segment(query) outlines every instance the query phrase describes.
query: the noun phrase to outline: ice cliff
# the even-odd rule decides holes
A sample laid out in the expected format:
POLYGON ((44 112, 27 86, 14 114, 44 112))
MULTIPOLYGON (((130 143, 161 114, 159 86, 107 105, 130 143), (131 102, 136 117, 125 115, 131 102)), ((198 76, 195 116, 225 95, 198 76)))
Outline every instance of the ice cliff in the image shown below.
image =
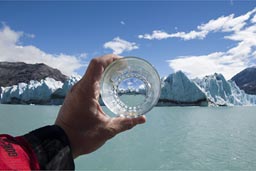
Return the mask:
POLYGON ((68 91, 70 90, 73 85, 81 79, 81 76, 77 75, 76 76, 72 76, 63 83, 62 87, 58 88, 55 92, 53 92, 52 96, 58 98, 65 98, 65 95, 66 97, 68 91))
POLYGON ((158 105, 204 105, 202 106, 208 105, 207 97, 205 93, 192 81, 183 73, 183 72, 179 71, 178 72, 171 74, 166 78, 162 78, 161 80, 162 84, 161 94, 160 99, 158 105))
POLYGON ((6 104, 53 104, 57 105, 62 104, 63 100, 64 99, 66 94, 69 90, 80 78, 80 77, 75 76, 68 78, 63 84, 61 81, 57 81, 52 78, 48 78, 48 77, 39 81, 32 80, 28 83, 19 83, 19 84, 7 87, 2 87, 1 90, 2 90, 1 95, 1 103, 6 104))
MULTIPOLYGON (((182 72, 178 70, 178 72, 171 74, 167 77, 163 77, 161 80, 162 87, 161 94, 158 105, 162 106, 179 105, 177 106, 195 105, 204 106, 211 105, 222 106, 245 105, 256 105, 256 96, 247 94, 242 90, 231 80, 227 81, 222 74, 216 74, 203 77, 205 78, 199 79, 199 78, 191 80, 182 72)), ((39 81, 32 80, 27 83, 19 83, 19 84, 7 87, 1 87, 0 91, 1 95, 1 103, 8 104, 51 104, 58 105, 62 104, 65 97, 72 86, 82 78, 79 76, 72 76, 64 82, 58 81, 52 78, 46 78, 39 81)), ((142 93, 144 89, 142 88, 135 91, 142 93)), ((103 103, 100 99, 100 104, 104 104, 103 103)))
POLYGON ((215 73, 215 74, 207 76, 201 79, 194 79, 193 81, 199 85, 204 93, 205 93, 211 104, 222 106, 245 105, 255 105, 256 103, 256 96, 247 94, 242 90, 231 80, 227 81, 222 74, 219 74, 215 73))
POLYGON ((237 86, 235 82, 231 80, 227 81, 222 74, 215 74, 208 76, 203 77, 205 78, 200 79, 198 78, 191 80, 181 71, 171 74, 167 77, 161 78, 162 87, 160 99, 158 105, 198 105, 203 106, 207 105, 224 106, 229 106, 256 105, 256 96, 247 94, 237 86))

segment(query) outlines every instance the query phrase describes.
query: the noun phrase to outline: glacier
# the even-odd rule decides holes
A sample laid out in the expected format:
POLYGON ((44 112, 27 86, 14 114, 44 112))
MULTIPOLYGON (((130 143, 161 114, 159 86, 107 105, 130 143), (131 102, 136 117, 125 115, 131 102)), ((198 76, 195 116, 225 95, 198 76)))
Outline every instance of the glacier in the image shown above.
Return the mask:
POLYGON ((1 103, 4 104, 51 104, 58 105, 62 104, 63 101, 66 95, 69 90, 81 77, 73 76, 69 78, 63 83, 61 81, 57 81, 52 78, 48 77, 39 81, 32 80, 28 83, 19 83, 19 84, 7 87, 1 87, 1 103))
POLYGON ((165 105, 192 105, 207 106, 208 102, 206 94, 199 88, 197 84, 196 84, 187 77, 182 71, 178 71, 178 72, 171 74, 167 77, 162 78, 161 81, 161 93, 158 105, 164 106, 165 105))
POLYGON ((19 83, 19 84, 4 88, 2 92, 1 103, 7 104, 10 103, 22 103, 20 104, 40 103, 44 104, 48 102, 50 99, 51 95, 57 88, 62 87, 63 83, 59 81, 56 81, 52 78, 45 78, 44 80, 38 81, 31 80, 28 84, 26 83, 19 83))
POLYGON ((209 106, 249 106, 256 105, 256 96, 247 94, 237 86, 235 82, 231 80, 226 80, 222 74, 214 73, 216 74, 206 76, 202 78, 189 79, 182 71, 178 71, 166 77, 161 78, 161 84, 162 88, 161 90, 161 94, 158 105, 163 106, 175 105, 184 106, 190 105, 209 106))
POLYGON ((63 84, 62 87, 58 88, 57 90, 53 92, 52 96, 56 98, 62 98, 64 99, 67 94, 67 93, 75 83, 77 83, 81 78, 81 76, 79 75, 73 75, 67 79, 63 84))
MULTIPOLYGON (((161 93, 159 101, 157 105, 160 106, 189 106, 193 105, 200 106, 247 106, 256 105, 256 95, 248 95, 242 90, 231 80, 226 80, 222 74, 215 74, 206 76, 202 78, 189 79, 182 71, 178 71, 169 75, 168 77, 161 77, 161 93)), ((82 76, 76 75, 70 77, 63 83, 52 78, 46 78, 40 81, 36 81, 32 80, 28 83, 19 83, 19 84, 7 87, 1 87, 0 94, 1 92, 1 103, 6 104, 47 104, 60 105, 63 103, 64 99, 71 87, 81 79, 82 76)), ((145 91, 143 86, 135 91, 141 92, 145 91)), ((104 105, 100 97, 99 101, 101 105, 104 105)))
POLYGON ((249 95, 247 94, 236 85, 234 81, 230 80, 227 81, 222 74, 216 73, 215 74, 206 76, 201 79, 197 78, 192 80, 201 88, 201 89, 206 95, 207 96, 210 103, 209 104, 220 106, 244 106, 256 105, 256 96, 254 95, 249 95))

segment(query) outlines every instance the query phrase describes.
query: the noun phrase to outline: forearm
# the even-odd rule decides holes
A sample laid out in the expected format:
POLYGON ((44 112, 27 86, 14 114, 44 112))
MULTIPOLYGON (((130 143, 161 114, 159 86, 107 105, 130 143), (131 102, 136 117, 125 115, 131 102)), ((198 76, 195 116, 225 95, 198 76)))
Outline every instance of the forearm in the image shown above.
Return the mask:
POLYGON ((23 136, 17 137, 12 137, 8 135, 0 135, 0 170, 2 169, 29 170, 27 169, 36 170, 45 170, 74 170, 74 163, 71 150, 68 139, 64 131, 59 126, 53 125, 55 126, 47 126, 33 131, 23 136))

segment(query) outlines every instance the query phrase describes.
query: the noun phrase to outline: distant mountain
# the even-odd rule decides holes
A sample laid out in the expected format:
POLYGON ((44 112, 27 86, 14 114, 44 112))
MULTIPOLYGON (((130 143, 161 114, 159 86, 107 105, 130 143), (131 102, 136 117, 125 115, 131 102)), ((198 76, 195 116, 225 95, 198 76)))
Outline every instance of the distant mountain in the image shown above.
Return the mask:
POLYGON ((247 68, 237 74, 233 77, 230 79, 232 80, 236 83, 239 88, 243 90, 248 94, 252 94, 256 95, 256 66, 248 68, 247 68))
POLYGON ((52 68, 42 63, 34 64, 27 64, 23 62, 0 62, 0 87, 3 87, 15 85, 22 82, 25 83, 29 83, 30 80, 34 80, 39 81, 48 77, 55 79, 53 80, 64 82, 67 78, 67 76, 63 75, 59 70, 52 68))

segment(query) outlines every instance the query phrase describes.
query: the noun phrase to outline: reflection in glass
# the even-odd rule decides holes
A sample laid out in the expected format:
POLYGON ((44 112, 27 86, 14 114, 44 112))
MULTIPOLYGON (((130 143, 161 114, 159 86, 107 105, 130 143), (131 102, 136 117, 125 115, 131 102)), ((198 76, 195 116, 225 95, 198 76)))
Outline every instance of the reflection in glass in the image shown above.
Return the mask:
POLYGON ((151 64, 144 60, 139 58, 133 57, 126 57, 115 61, 107 67, 103 75, 101 83, 101 96, 103 101, 108 108, 115 114, 124 116, 129 117, 135 117, 144 114, 153 108, 153 107, 157 102, 159 98, 160 92, 160 79, 157 71, 153 68, 151 64))

